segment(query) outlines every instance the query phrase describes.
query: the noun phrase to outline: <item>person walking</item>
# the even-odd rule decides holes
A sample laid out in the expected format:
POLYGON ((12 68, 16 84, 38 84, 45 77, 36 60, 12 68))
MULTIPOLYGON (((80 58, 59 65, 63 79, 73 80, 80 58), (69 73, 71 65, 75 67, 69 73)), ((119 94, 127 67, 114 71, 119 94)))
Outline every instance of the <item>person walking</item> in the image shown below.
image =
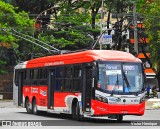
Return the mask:
POLYGON ((148 84, 147 89, 147 97, 149 97, 150 92, 151 88, 148 84))

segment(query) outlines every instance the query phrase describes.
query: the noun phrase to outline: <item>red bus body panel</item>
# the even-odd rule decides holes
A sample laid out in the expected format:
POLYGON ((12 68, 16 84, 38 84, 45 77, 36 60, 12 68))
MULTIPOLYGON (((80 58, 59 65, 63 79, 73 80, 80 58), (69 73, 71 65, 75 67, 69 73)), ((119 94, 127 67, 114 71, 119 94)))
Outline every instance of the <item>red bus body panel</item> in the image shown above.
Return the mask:
POLYGON ((132 55, 132 54, 124 52, 119 51, 107 50, 90 50, 81 52, 66 54, 62 55, 50 56, 39 58, 28 61, 26 68, 44 67, 45 66, 54 66, 68 64, 73 64, 82 63, 91 62, 95 60, 112 61, 117 61, 137 62, 142 62, 137 58, 132 55))
POLYGON ((114 114, 118 114, 133 115, 143 115, 145 110, 145 102, 143 102, 140 104, 109 104, 95 100, 91 100, 92 108, 94 111, 94 115, 99 115, 114 114))
MULTIPOLYGON (((34 97, 35 97, 37 101, 37 105, 40 106, 47 106, 48 104, 48 87, 46 86, 24 86, 23 89, 23 95, 25 99, 28 95, 30 103, 32 103, 33 96, 34 97)), ((65 99, 68 95, 72 95, 76 97, 77 97, 79 93, 65 92, 54 92, 54 107, 66 107, 65 99)))
POLYGON ((54 92, 54 107, 66 107, 67 106, 65 102, 65 98, 69 95, 73 95, 76 96, 76 94, 71 92, 54 92))
POLYGON ((38 106, 47 106, 48 104, 48 87, 46 86, 23 86, 23 95, 25 99, 28 95, 30 103, 32 103, 33 96, 34 97, 39 101, 36 101, 36 102, 38 106))

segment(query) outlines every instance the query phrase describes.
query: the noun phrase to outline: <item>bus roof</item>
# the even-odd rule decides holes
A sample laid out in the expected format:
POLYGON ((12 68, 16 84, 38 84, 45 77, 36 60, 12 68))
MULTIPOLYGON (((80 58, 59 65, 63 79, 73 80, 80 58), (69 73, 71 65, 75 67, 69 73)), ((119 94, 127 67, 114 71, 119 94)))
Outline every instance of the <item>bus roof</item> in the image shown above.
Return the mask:
POLYGON ((95 60, 112 61, 130 62, 141 62, 140 59, 137 58, 131 54, 126 52, 110 50, 88 50, 79 52, 65 54, 59 55, 49 56, 33 59, 28 61, 26 67, 27 68, 33 68, 37 67, 52 66, 68 64, 75 64, 82 63, 91 62, 95 60))

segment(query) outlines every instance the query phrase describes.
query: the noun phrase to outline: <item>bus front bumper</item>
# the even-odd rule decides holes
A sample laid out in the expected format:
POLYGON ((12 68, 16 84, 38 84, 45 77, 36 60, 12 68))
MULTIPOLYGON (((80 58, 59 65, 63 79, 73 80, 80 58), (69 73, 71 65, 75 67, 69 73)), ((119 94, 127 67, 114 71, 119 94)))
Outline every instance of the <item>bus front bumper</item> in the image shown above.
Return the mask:
POLYGON ((140 116, 144 114, 145 108, 145 101, 139 104, 110 104, 102 102, 95 100, 91 100, 92 114, 92 115, 96 116, 97 115, 113 115, 111 114, 116 115, 138 115, 140 116))

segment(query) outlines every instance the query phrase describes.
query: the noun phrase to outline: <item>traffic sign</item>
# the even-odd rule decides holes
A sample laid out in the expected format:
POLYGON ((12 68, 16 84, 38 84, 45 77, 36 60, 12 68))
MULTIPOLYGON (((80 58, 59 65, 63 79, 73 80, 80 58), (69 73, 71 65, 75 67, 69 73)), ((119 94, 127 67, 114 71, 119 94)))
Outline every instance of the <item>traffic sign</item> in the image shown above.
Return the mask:
POLYGON ((101 44, 112 44, 112 36, 113 35, 103 34, 100 41, 101 44))

